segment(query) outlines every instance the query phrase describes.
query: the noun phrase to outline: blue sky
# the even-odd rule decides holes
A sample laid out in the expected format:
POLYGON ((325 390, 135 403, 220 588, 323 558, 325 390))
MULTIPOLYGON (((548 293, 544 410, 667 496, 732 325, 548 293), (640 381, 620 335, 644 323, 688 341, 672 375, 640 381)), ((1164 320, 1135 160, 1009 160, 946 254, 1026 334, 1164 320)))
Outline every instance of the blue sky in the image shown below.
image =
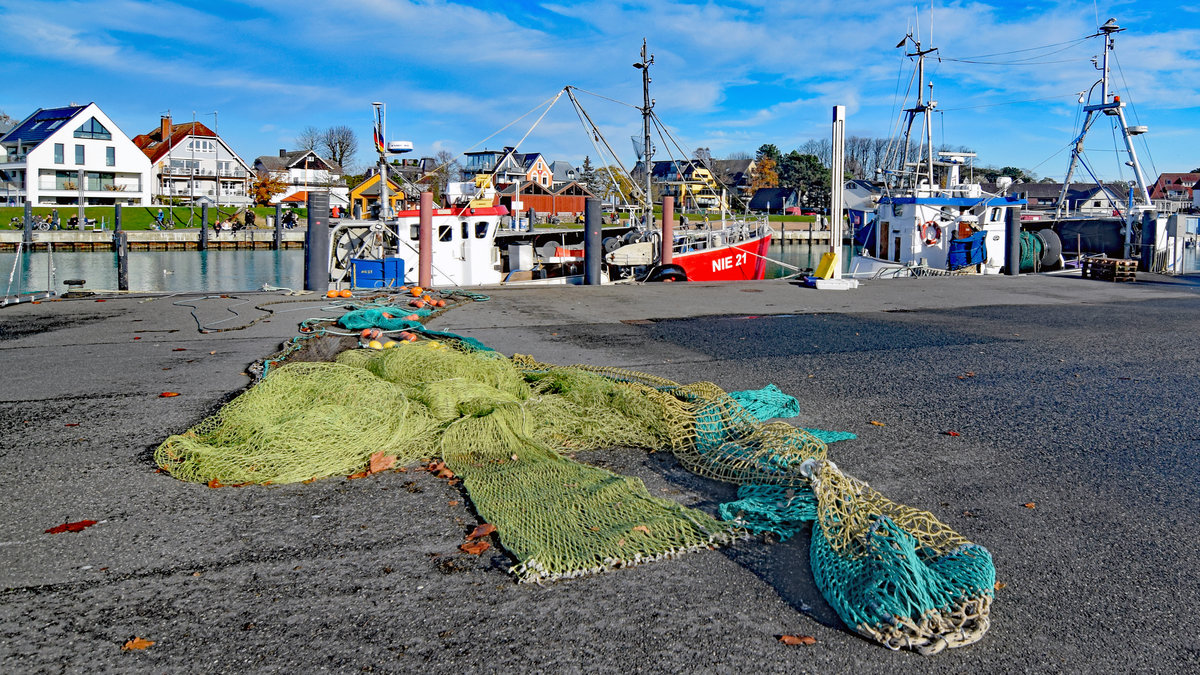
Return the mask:
MULTIPOLYGON (((530 128, 534 115, 481 142, 569 84, 627 103, 641 104, 641 82, 634 64, 645 36, 655 57, 652 88, 657 112, 687 150, 706 145, 717 158, 772 142, 786 152, 811 138, 828 138, 831 105, 848 106, 848 135, 890 136, 910 64, 894 46, 911 27, 928 45, 931 11, 934 42, 944 59, 929 71, 942 114, 934 118, 935 141, 976 148, 980 164, 1021 166, 1043 176, 1062 177, 1076 123, 1078 95, 1098 77, 1088 58, 1100 52, 1100 39, 1077 42, 1111 16, 1129 30, 1117 36, 1115 88, 1129 102, 1129 121, 1151 127, 1137 148, 1149 174, 1200 168, 1200 8, 1156 0, 1132 2, 908 2, 889 0, 751 0, 740 2, 491 2, 360 0, 352 4, 308 0, 180 3, 163 0, 0 0, 5 74, 0 109, 19 120, 39 108, 94 100, 131 136, 151 130, 168 109, 176 121, 218 122, 220 134, 246 159, 292 147, 301 128, 347 124, 359 133, 358 165, 370 162, 371 101, 387 103, 389 139, 414 141, 417 156, 515 144, 530 128)), ((520 147, 576 163, 596 151, 564 96, 520 147)), ((629 136, 641 130, 636 110, 584 94, 580 99, 625 161, 633 159, 629 136)), ((1110 133, 1097 125, 1088 151, 1106 178, 1121 178, 1110 133)), ((667 158, 661 142, 656 158, 667 158)))

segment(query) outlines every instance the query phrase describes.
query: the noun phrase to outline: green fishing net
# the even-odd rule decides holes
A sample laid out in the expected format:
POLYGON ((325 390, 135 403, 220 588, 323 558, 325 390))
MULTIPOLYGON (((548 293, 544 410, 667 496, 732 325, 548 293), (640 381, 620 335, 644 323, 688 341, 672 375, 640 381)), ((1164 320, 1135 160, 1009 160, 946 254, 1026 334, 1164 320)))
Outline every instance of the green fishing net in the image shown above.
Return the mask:
POLYGON ((478 514, 494 526, 505 549, 517 559, 512 571, 522 581, 554 580, 628 566, 725 543, 750 531, 790 537, 812 522, 812 566, 819 588, 848 626, 891 647, 931 652, 974 642, 986 631, 995 572, 989 555, 926 513, 890 502, 863 483, 840 473, 826 458, 826 443, 848 436, 759 419, 788 416, 798 409, 782 392, 734 397, 711 383, 680 384, 648 374, 607 367, 549 365, 521 355, 508 358, 464 339, 403 344, 391 350, 347 350, 335 364, 286 364, 193 429, 167 439, 155 453, 160 467, 180 479, 225 484, 290 482, 363 471, 374 453, 397 457, 400 465, 438 456, 461 479, 478 514), (720 507, 722 520, 649 494, 641 481, 573 460, 568 453, 611 446, 671 451, 695 474, 739 484, 739 501, 720 507))

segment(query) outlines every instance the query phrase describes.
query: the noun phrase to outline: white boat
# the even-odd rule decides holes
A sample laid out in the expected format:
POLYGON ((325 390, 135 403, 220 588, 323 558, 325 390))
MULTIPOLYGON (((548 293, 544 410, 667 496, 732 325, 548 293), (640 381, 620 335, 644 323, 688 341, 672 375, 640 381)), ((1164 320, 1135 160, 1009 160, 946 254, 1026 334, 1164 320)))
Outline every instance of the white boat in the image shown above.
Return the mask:
MULTIPOLYGON (((979 184, 962 182, 961 170, 974 157, 974 153, 932 151, 931 114, 936 106, 930 83, 928 99, 923 88, 919 88, 915 105, 905 110, 905 131, 903 139, 893 144, 896 170, 884 171, 884 186, 874 211, 873 229, 862 250, 851 255, 847 277, 883 278, 956 273, 997 274, 1006 262, 1006 220, 1026 202, 1011 195, 986 193, 979 184), (910 160, 912 128, 918 117, 922 118, 920 140, 914 160, 910 160)), ((914 51, 905 55, 917 57, 918 82, 924 82, 924 58, 937 48, 924 48, 910 33, 901 43, 901 48, 912 42, 914 51)), ((1043 257, 1038 261, 1053 264, 1062 252, 1056 240, 1043 243, 1043 257)))

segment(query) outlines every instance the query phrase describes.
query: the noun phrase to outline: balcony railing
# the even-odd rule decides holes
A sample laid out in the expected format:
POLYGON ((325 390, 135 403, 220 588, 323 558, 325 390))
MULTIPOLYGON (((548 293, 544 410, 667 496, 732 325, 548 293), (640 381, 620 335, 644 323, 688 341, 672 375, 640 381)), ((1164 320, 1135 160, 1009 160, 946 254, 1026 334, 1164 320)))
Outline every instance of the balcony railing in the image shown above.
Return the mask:
POLYGON ((186 176, 206 178, 222 177, 227 178, 246 178, 250 175, 247 171, 240 169, 226 169, 216 170, 207 168, 162 167, 161 175, 166 176, 186 176))

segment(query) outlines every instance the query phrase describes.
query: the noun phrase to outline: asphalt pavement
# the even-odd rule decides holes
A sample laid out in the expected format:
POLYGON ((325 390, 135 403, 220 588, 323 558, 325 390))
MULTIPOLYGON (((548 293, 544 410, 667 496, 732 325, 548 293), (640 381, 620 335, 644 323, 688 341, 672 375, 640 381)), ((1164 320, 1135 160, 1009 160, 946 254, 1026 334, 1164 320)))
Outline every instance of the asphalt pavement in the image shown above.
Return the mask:
MULTIPOLYGON (((546 362, 621 366, 687 382, 707 379, 730 391, 774 384, 801 399, 801 426, 855 432, 859 438, 830 445, 830 458, 892 499, 927 510, 994 554, 999 582, 989 633, 978 644, 929 657, 888 650, 842 627, 812 584, 805 533, 783 544, 755 540, 648 565, 543 586, 515 584, 503 550, 470 557, 456 548, 477 521, 462 490, 419 471, 293 485, 211 489, 156 473, 151 453, 161 440, 198 422, 249 384, 248 365, 276 351, 305 317, 332 316, 324 300, 258 293, 94 298, 0 308, 0 495, 0 671, 7 672, 310 672, 314 671, 705 672, 1193 672, 1200 668, 1197 533, 1200 287, 1194 281, 1141 276, 1137 283, 1118 284, 1058 276, 915 279, 868 283, 853 291, 818 291, 783 282, 487 289, 490 300, 461 305, 435 319, 430 327, 472 336, 505 353, 526 353, 546 362), (82 532, 44 533, 54 525, 85 519, 100 521, 82 532), (779 634, 812 635, 812 646, 783 646, 779 634), (121 651, 133 635, 156 643, 143 650, 121 651)), ((651 492, 712 512, 734 489, 689 475, 667 454, 609 450, 580 458, 644 479, 651 492)))

